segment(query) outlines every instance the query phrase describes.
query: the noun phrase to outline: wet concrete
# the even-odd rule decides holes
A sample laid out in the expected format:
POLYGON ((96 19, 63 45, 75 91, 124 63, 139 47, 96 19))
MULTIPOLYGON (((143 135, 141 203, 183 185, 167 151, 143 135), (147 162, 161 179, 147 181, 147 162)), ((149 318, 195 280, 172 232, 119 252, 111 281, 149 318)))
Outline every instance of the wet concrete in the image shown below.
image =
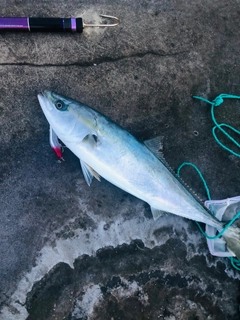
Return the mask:
MULTIPOLYGON (((59 165, 48 143, 48 125, 35 96, 44 89, 50 89, 90 105, 114 120, 141 140, 163 135, 163 154, 174 171, 184 161, 191 161, 199 167, 206 179, 214 200, 239 195, 239 158, 231 155, 216 144, 211 134, 212 125, 209 105, 192 99, 192 95, 201 95, 211 100, 221 93, 239 94, 239 23, 240 5, 238 0, 227 1, 124 1, 117 3, 110 1, 63 2, 0 1, 1 16, 85 16, 87 22, 101 13, 117 15, 121 21, 120 26, 110 29, 85 30, 81 35, 66 34, 0 33, 0 129, 1 133, 0 188, 1 217, 0 232, 0 319, 182 319, 239 319, 239 272, 233 269, 228 259, 212 257, 194 222, 175 217, 167 216, 154 222, 147 205, 106 182, 94 182, 90 189, 85 183, 76 158, 66 148, 64 154, 65 162, 59 165)), ((239 100, 228 100, 215 111, 218 119, 239 128, 239 100)), ((205 191, 195 172, 185 168, 182 177, 202 199, 206 199, 205 191)))
POLYGON ((224 266, 220 261, 217 267, 217 273, 215 266, 210 268, 203 277, 199 269, 200 265, 204 264, 204 259, 196 257, 187 262, 185 258, 187 253, 183 243, 170 239, 161 248, 147 249, 140 240, 135 240, 129 245, 124 245, 114 248, 105 248, 98 251, 95 257, 83 256, 75 261, 73 270, 67 264, 58 264, 47 276, 34 286, 27 300, 27 309, 30 315, 27 319, 89 319, 137 319, 239 319, 229 307, 223 315, 220 303, 228 305, 234 284, 233 279, 226 287, 227 275, 222 278, 222 285, 215 285, 215 277, 224 266), (166 261, 172 264, 172 254, 179 265, 187 271, 188 275, 182 276, 180 271, 170 272, 166 269, 166 261), (213 294, 215 299, 214 304, 212 300, 213 294), (91 315, 88 314, 91 309, 91 315))

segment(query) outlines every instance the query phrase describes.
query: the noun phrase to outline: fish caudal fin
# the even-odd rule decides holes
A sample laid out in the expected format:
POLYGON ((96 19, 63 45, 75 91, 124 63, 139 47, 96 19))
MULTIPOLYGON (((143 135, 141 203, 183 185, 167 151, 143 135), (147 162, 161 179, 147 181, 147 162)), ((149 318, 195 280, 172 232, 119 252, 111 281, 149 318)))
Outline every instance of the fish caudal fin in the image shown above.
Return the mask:
POLYGON ((227 246, 228 250, 232 253, 240 260, 240 228, 233 226, 231 226, 224 232, 223 237, 227 244, 227 246))

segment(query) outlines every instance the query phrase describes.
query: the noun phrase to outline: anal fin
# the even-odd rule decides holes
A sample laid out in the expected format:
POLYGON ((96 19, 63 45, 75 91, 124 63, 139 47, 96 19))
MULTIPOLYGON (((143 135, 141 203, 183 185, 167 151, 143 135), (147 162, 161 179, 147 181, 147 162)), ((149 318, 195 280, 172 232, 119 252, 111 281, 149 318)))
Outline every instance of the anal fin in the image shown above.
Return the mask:
POLYGON ((153 217, 153 219, 156 220, 160 217, 165 216, 163 215, 169 214, 164 211, 151 207, 150 206, 153 217))

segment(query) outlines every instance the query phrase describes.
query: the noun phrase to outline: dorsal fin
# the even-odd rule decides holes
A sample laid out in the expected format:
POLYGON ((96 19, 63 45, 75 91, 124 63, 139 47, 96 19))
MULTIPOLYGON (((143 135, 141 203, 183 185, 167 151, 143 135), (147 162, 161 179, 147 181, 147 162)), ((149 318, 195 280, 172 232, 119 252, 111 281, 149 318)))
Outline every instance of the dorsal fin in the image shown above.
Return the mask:
POLYGON ((147 140, 144 141, 144 143, 149 150, 150 148, 150 150, 156 157, 160 158, 164 155, 162 154, 163 146, 163 136, 157 136, 157 137, 147 140))
POLYGON ((203 206, 204 202, 205 201, 201 198, 200 197, 185 181, 175 173, 174 174, 175 176, 179 181, 196 200, 197 201, 203 206))
POLYGON ((165 159, 162 151, 163 149, 163 136, 157 136, 157 137, 147 140, 144 141, 145 146, 163 163, 168 169, 171 173, 174 173, 172 169, 165 159))
POLYGON ((162 150, 163 150, 163 136, 159 136, 152 139, 146 140, 144 142, 145 146, 158 158, 173 175, 176 176, 176 174, 164 157, 162 150))
POLYGON ((177 176, 177 174, 176 173, 168 163, 164 157, 162 150, 163 150, 163 136, 158 136, 154 138, 144 141, 144 143, 149 150, 161 161, 164 165, 175 177, 191 194, 196 200, 197 201, 198 201, 202 206, 204 201, 199 197, 196 193, 181 177, 177 176))

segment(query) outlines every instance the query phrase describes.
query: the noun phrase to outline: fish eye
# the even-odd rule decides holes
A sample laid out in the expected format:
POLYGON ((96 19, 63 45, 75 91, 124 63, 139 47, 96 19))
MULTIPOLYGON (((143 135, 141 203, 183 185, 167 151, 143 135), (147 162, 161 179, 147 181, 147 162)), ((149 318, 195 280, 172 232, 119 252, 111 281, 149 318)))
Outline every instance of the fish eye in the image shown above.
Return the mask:
POLYGON ((58 100, 55 104, 55 105, 58 110, 62 110, 64 106, 63 102, 60 100, 58 100))

